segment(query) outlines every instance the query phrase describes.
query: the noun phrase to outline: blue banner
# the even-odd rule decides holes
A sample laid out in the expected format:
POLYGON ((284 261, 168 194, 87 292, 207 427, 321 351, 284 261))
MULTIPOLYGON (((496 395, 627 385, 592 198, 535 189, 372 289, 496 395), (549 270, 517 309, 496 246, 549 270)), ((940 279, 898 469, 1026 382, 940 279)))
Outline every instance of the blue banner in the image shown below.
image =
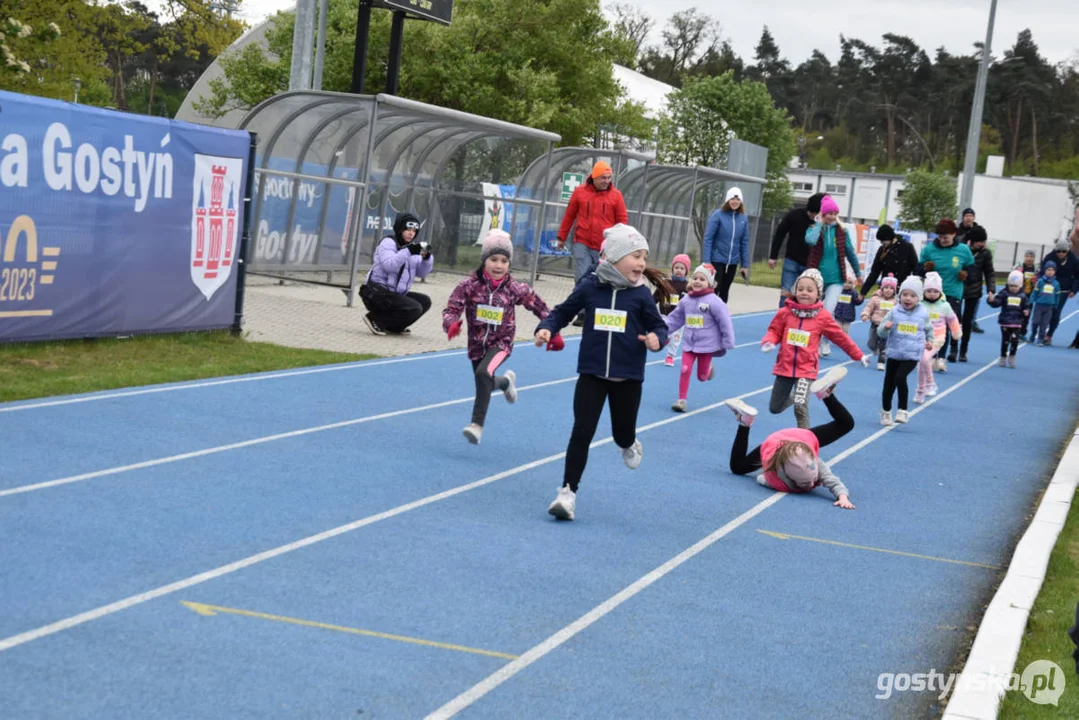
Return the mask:
POLYGON ((106 110, 0 91, 0 312, 0 341, 16 341, 223 328, 233 325, 250 137, 248 133, 106 110))

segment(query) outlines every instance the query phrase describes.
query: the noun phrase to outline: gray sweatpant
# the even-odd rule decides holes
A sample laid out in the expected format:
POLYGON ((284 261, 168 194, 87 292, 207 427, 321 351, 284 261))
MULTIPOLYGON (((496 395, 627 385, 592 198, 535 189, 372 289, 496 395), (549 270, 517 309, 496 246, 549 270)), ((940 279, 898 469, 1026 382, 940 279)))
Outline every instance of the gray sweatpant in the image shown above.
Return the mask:
POLYGON ((797 427, 804 429, 810 429, 809 402, 809 388, 812 382, 806 378, 796 378, 777 376, 774 382, 768 410, 773 414, 780 414, 793 405, 797 427))

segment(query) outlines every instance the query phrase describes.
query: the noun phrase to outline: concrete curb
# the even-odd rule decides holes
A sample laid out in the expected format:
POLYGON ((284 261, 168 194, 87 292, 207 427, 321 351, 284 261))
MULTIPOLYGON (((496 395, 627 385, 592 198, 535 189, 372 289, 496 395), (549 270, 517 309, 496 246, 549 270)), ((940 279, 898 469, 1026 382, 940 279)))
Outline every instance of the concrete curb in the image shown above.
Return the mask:
POLYGON ((956 683, 956 689, 948 703, 942 720, 992 720, 997 718, 1000 703, 1017 659, 1031 609, 1043 583, 1050 555, 1066 520, 1079 480, 1079 428, 1077 428, 1040 503, 1035 516, 1017 546, 1005 577, 986 611, 965 666, 956 683))

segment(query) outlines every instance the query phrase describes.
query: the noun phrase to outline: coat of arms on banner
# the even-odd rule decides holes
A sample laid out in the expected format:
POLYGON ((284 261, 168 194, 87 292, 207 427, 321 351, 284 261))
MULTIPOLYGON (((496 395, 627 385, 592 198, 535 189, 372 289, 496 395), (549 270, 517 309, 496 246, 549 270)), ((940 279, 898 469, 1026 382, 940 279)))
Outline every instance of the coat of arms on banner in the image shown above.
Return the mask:
POLYGON ((241 194, 243 171, 243 159, 195 154, 191 230, 190 271, 192 281, 208 301, 229 278, 237 259, 243 198, 241 194))

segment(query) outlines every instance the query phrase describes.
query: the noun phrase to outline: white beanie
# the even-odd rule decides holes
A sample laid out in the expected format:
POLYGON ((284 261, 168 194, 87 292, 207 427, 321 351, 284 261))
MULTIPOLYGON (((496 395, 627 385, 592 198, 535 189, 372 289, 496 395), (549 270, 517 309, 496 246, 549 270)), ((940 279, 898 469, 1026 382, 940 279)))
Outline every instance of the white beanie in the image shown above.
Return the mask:
POLYGON ((742 191, 737 187, 731 187, 727 192, 725 198, 725 202, 729 202, 732 198, 736 197, 741 200, 744 200, 742 191))
POLYGON ((920 299, 924 291, 921 279, 915 275, 910 275, 902 282, 900 289, 900 293, 907 291, 911 291, 920 299))
POLYGON ((942 278, 939 273, 932 271, 926 274, 923 291, 936 290, 943 293, 943 283, 942 278))
POLYGON ((799 280, 806 278, 812 280, 818 288, 818 299, 823 301, 824 293, 824 284, 823 277, 819 270, 815 268, 808 268, 799 275, 794 284, 790 289, 793 294, 796 289, 799 280))
POLYGON ((608 263, 615 264, 625 257, 639 250, 649 251, 647 239, 636 229, 630 225, 619 223, 605 230, 602 250, 608 263))
POLYGON ((1018 270, 1014 270, 1009 273, 1007 280, 1007 284, 1010 285, 1022 286, 1024 277, 1022 272, 1018 270))
POLYGON ((701 273, 708 279, 708 287, 714 287, 715 283, 715 269, 703 264, 695 268, 691 276, 701 273))
POLYGON ((503 230, 499 229, 492 229, 488 233, 483 242, 481 256, 481 263, 485 263, 486 259, 493 255, 499 254, 503 255, 508 259, 512 260, 512 242, 509 234, 503 230))

